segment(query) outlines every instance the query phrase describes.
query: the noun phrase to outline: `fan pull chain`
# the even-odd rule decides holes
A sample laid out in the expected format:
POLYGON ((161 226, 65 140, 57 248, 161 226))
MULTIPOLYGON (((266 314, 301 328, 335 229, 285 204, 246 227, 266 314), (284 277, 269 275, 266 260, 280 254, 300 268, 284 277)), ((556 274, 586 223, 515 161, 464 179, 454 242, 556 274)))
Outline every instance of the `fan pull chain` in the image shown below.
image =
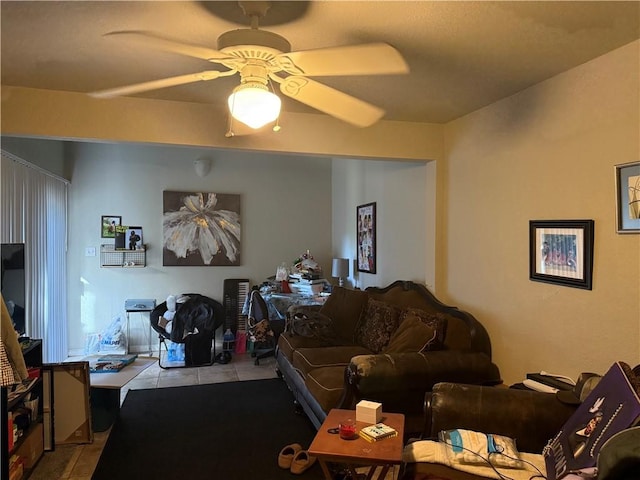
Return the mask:
POLYGON ((233 131, 233 118, 234 120, 233 113, 233 108, 235 104, 235 98, 232 104, 228 114, 228 129, 226 133, 225 132, 225 137, 228 138, 234 137, 235 135, 233 131))
MULTIPOLYGON (((282 110, 280 110, 280 112, 276 118, 275 123, 274 127, 273 125, 272 131, 277 133, 281 130, 281 126, 279 124, 279 117, 282 112, 282 110)), ((268 82, 272 92, 273 92, 275 96, 275 91, 271 77, 267 77, 268 82)))

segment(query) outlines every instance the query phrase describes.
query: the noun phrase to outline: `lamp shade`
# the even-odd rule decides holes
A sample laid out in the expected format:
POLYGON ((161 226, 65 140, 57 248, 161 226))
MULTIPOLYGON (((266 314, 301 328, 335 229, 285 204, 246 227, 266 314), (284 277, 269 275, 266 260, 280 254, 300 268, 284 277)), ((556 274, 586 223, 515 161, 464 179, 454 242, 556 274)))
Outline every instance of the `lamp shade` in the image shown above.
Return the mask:
POLYGON ((332 276, 336 278, 343 278, 349 276, 349 260, 345 258, 334 258, 332 262, 332 276))
POLYGON ((247 125, 252 128, 257 129, 277 119, 279 115, 281 107, 281 101, 279 97, 273 93, 263 84, 256 82, 246 82, 235 88, 228 99, 228 104, 231 115, 237 120, 247 125))

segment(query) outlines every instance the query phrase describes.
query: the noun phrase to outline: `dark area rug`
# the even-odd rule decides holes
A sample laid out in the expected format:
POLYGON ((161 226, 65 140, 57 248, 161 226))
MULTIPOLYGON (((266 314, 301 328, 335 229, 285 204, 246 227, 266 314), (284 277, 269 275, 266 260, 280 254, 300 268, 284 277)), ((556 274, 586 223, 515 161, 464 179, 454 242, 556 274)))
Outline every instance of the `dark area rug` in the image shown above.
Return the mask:
POLYGON ((318 462, 299 476, 277 466, 278 453, 286 445, 299 442, 306 450, 315 436, 315 428, 304 414, 295 414, 291 394, 281 379, 269 379, 194 386, 129 391, 114 425, 91 480, 161 479, 166 480, 193 480, 217 478, 228 480, 265 479, 323 479, 322 472, 318 462))

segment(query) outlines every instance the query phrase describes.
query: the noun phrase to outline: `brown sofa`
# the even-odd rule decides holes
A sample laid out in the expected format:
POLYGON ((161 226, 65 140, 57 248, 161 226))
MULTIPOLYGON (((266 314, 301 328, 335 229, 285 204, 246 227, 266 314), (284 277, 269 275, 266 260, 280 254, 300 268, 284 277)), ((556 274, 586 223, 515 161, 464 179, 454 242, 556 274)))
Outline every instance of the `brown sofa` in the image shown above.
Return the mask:
POLYGON ((493 385, 501 383, 498 367, 491 362, 491 346, 489 337, 483 326, 470 314, 440 302, 423 285, 409 281, 397 281, 384 288, 370 287, 363 291, 336 287, 324 305, 312 312, 309 307, 292 307, 289 311, 288 327, 279 338, 276 357, 278 371, 294 395, 294 399, 318 429, 331 408, 353 408, 360 399, 382 402, 383 411, 405 413, 405 429, 408 436, 422 431, 425 393, 431 390, 434 384, 445 381, 484 385, 493 385), (330 323, 332 332, 293 328, 293 316, 297 315, 296 323, 304 312, 310 324, 322 320, 330 323))

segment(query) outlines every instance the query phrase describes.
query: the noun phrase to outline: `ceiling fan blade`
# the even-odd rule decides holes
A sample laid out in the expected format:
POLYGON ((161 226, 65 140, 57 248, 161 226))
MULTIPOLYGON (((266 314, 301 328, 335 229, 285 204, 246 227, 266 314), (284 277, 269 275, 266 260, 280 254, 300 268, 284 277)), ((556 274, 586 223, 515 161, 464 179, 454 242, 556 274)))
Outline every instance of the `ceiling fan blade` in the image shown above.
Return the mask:
POLYGON ((158 50, 171 52, 202 59, 209 61, 233 60, 233 58, 217 50, 197 45, 190 44, 179 41, 150 32, 142 31, 117 31, 108 33, 103 36, 112 36, 129 40, 158 50))
POLYGON ((393 74, 405 74, 409 72, 409 68, 402 56, 394 47, 384 43, 372 43, 359 45, 326 48, 286 53, 276 56, 276 62, 284 71, 292 75, 323 76, 393 74))
POLYGON ((379 120, 386 113, 382 109, 344 93, 315 81, 301 76, 290 76, 280 81, 280 89, 283 94, 330 115, 359 127, 367 127, 379 120))
POLYGON ((127 95, 158 89, 174 86, 201 81, 212 80, 230 72, 221 72, 213 70, 214 71, 205 71, 197 73, 183 75, 156 80, 98 91, 89 93, 90 96, 97 98, 108 98, 127 95))

